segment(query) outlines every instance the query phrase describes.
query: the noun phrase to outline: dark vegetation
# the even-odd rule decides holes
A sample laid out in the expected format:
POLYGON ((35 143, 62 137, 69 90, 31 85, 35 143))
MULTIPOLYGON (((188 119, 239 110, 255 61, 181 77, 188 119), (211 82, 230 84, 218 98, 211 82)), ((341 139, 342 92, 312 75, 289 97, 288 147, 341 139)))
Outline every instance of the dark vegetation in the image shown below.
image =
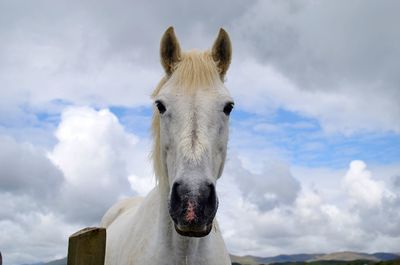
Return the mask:
MULTIPOLYGON (((323 261, 301 262, 282 262, 272 263, 268 265, 400 265, 400 259, 396 259, 398 260, 378 261, 365 260, 345 261, 337 261, 333 260, 323 261)), ((247 264, 242 264, 234 262, 232 265, 245 265, 247 264)), ((259 265, 263 265, 265 264, 261 264, 259 265)))

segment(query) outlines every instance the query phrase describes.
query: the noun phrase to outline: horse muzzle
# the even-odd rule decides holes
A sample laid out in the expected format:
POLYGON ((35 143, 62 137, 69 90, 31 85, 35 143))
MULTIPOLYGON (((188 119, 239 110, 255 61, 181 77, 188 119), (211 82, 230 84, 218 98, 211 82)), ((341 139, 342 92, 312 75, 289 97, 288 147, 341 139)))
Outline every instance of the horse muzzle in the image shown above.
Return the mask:
POLYGON ((183 236, 194 237, 203 237, 208 235, 212 229, 213 222, 218 206, 218 199, 216 193, 214 184, 207 182, 202 183, 194 189, 189 187, 190 186, 183 182, 177 181, 173 185, 171 191, 169 205, 169 212, 174 224, 175 229, 177 233, 183 236))

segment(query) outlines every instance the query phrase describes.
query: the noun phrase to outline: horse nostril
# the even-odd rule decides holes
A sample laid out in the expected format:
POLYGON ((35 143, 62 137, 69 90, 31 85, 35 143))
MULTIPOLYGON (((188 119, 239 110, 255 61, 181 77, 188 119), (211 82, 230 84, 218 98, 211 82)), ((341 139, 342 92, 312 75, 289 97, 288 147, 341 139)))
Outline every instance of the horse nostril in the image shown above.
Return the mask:
POLYGON ((209 188, 211 192, 215 192, 215 185, 213 183, 209 183, 211 184, 208 184, 208 188, 209 188))
POLYGON ((214 184, 210 184, 209 186, 209 190, 208 203, 211 205, 215 205, 216 201, 216 195, 215 186, 214 184))
POLYGON ((179 194, 179 186, 182 185, 178 182, 175 182, 173 185, 171 192, 170 201, 171 206, 176 206, 180 204, 181 200, 181 198, 179 194))
POLYGON ((204 206, 204 215, 207 216, 214 216, 215 213, 217 208, 217 197, 215 187, 215 185, 211 183, 210 184, 206 184, 204 188, 203 198, 204 206))
POLYGON ((173 185, 172 190, 177 189, 181 184, 181 183, 177 181, 173 183, 173 185))

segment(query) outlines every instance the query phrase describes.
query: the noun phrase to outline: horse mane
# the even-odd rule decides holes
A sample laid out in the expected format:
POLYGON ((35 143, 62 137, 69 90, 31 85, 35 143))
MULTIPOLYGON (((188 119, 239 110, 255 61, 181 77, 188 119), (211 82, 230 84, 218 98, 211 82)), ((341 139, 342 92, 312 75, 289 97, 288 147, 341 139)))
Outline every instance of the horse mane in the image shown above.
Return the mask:
MULTIPOLYGON (((206 90, 217 86, 217 84, 221 84, 221 77, 216 63, 213 59, 210 51, 201 52, 199 51, 191 51, 182 54, 181 59, 174 67, 172 75, 163 77, 151 95, 153 100, 167 84, 172 86, 174 90, 176 90, 184 94, 192 94, 201 89, 206 90)), ((161 161, 160 134, 160 116, 158 111, 153 107, 152 127, 153 147, 151 154, 151 158, 153 161, 153 167, 157 185, 167 185, 167 177, 161 161)))

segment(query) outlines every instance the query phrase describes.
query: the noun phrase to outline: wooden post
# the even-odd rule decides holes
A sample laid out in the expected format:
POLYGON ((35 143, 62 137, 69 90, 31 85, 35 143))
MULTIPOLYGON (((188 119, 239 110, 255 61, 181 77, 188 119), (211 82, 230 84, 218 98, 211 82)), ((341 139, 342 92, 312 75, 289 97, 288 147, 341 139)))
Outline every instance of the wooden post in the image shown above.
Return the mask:
POLYGON ((105 259, 106 235, 106 229, 104 228, 88 227, 90 228, 85 228, 75 233, 69 237, 68 256, 68 265, 104 265, 105 259))

